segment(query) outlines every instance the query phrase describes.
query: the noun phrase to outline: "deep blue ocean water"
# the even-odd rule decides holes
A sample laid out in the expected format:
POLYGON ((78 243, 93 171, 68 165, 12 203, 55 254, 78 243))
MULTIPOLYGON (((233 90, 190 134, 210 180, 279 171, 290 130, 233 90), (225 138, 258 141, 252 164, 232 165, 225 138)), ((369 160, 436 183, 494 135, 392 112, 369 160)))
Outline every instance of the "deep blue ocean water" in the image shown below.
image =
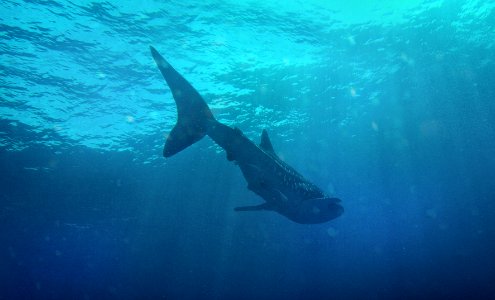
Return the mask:
POLYGON ((355 1, 188 1, 99 1, 1 0, 0 11, 0 299, 491 299, 495 298, 495 7, 494 1, 355 1), (175 103, 149 52, 149 45, 155 46, 203 95, 219 121, 239 128, 256 143, 263 128, 268 129, 277 154, 329 194, 340 197, 346 213, 331 222, 315 225, 299 225, 273 212, 234 213, 235 206, 260 204, 261 199, 247 189, 242 173, 208 137, 169 159, 161 157, 163 144, 176 119, 175 103))

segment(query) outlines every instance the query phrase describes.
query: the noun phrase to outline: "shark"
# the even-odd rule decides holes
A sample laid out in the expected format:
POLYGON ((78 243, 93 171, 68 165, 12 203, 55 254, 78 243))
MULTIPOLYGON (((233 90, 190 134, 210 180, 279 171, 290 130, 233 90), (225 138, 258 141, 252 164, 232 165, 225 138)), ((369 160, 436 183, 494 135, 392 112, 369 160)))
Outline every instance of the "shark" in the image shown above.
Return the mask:
POLYGON ((279 213, 294 222, 302 224, 315 224, 327 222, 340 216, 344 210, 340 199, 328 196, 317 186, 306 179, 277 155, 270 140, 266 129, 262 130, 260 144, 256 144, 246 137, 239 128, 232 128, 216 120, 207 104, 195 88, 165 60, 154 47, 150 46, 151 54, 158 68, 170 89, 177 108, 177 121, 166 139, 163 151, 163 156, 168 158, 180 152, 200 140, 207 135, 226 152, 227 160, 235 163, 240 169, 247 183, 247 188, 262 198, 264 202, 258 205, 235 207, 234 211, 271 211, 279 213))

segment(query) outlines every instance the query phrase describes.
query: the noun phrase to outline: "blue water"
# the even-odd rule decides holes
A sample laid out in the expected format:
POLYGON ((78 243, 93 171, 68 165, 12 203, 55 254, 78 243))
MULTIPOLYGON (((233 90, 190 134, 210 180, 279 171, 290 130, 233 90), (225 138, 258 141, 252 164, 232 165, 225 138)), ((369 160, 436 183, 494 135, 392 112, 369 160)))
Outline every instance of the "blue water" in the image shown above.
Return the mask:
POLYGON ((319 0, 297 1, 100 1, 0 0, 0 299, 483 299, 495 298, 495 5, 494 1, 327 1, 319 0), (299 225, 273 212, 237 213, 233 207, 261 203, 261 199, 248 190, 239 168, 226 160, 224 152, 207 137, 169 160, 161 156, 164 139, 176 121, 176 105, 149 52, 149 45, 155 46, 203 95, 219 121, 239 128, 256 143, 263 128, 268 129, 277 154, 325 192, 340 197, 346 213, 331 222, 315 225, 299 225))

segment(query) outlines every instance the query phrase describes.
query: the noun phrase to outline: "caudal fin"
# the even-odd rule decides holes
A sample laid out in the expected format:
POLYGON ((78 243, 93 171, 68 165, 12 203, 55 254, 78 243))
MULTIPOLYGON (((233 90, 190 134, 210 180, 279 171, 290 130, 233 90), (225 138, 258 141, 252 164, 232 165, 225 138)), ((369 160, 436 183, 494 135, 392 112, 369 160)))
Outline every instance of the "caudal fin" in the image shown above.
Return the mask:
POLYGON ((157 65, 168 85, 172 93, 177 106, 178 116, 177 123, 168 136, 164 147, 163 154, 165 157, 169 157, 179 152, 198 141, 205 136, 209 124, 214 118, 208 106, 197 91, 156 51, 156 49, 150 46, 152 55, 157 65))

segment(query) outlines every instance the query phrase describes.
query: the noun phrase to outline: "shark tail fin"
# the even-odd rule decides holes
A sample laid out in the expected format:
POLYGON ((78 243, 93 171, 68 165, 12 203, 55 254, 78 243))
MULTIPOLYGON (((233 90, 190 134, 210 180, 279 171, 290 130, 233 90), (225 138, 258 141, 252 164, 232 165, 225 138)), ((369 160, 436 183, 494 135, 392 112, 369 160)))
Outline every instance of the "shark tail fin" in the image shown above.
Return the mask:
POLYGON ((215 120, 207 104, 191 84, 183 77, 158 53, 156 49, 150 46, 152 55, 158 67, 169 87, 173 95, 177 107, 178 117, 176 124, 168 136, 164 147, 163 154, 166 157, 170 157, 198 141, 206 135, 208 127, 211 121, 215 120))

